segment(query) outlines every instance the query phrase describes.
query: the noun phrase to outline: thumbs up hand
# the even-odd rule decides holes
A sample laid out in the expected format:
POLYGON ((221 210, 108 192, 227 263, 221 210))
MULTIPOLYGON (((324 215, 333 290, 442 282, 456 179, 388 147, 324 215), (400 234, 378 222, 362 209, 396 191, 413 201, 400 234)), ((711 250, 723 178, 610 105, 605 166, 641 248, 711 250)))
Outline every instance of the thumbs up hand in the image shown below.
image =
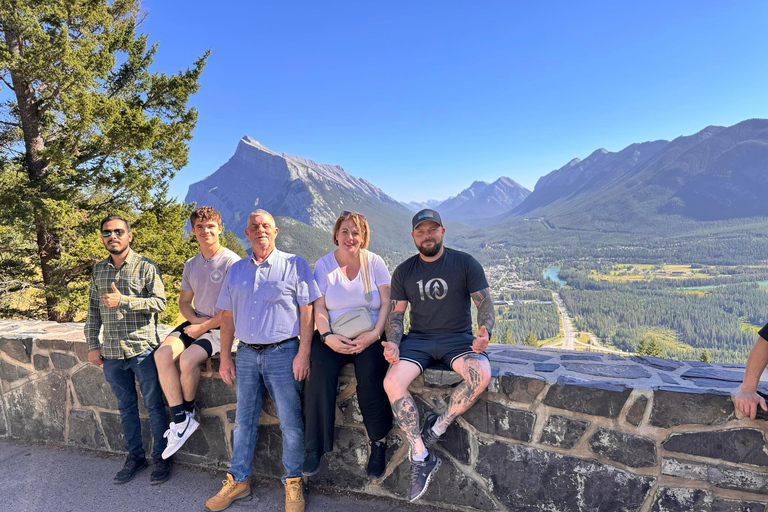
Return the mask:
POLYGON ((478 330, 477 335, 474 340, 472 346, 472 350, 476 353, 481 353, 485 351, 488 346, 490 337, 486 327, 483 324, 478 330))
POLYGON ((107 307, 111 308, 115 308, 119 306, 122 295, 117 288, 114 282, 112 282, 111 285, 112 292, 102 295, 102 300, 107 307))

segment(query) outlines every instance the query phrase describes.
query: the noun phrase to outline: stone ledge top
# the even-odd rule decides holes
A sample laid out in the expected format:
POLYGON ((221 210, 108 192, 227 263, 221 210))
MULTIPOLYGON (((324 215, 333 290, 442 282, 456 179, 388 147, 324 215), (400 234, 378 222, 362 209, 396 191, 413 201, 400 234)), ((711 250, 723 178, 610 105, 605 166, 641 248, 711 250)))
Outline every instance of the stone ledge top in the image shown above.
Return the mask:
MULTIPOLYGON (((629 388, 695 393, 730 394, 741 384, 745 366, 740 364, 718 363, 706 363, 698 361, 678 361, 649 356, 623 356, 593 352, 582 352, 514 345, 491 344, 487 351, 491 361, 494 378, 506 375, 526 377, 563 385, 573 385, 618 390, 629 388)), ((0 320, 0 340, 24 340, 58 342, 47 347, 57 349, 73 348, 75 343, 84 343, 83 323, 59 323, 46 321, 0 320)), ((431 369, 424 374, 428 385, 450 385, 454 383, 447 372, 431 369)), ((758 390, 768 395, 768 373, 763 373, 758 390)), ((171 331, 172 326, 160 325, 158 329, 161 338, 171 331)))

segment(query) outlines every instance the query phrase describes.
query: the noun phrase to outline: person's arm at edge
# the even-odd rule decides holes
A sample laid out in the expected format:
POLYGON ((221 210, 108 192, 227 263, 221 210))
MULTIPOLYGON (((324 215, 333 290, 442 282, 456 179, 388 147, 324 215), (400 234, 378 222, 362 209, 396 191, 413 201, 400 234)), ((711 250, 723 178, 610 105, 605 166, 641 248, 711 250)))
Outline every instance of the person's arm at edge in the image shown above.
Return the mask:
POLYGON ((99 334, 101 326, 101 321, 99 305, 100 305, 100 297, 96 290, 94 281, 92 277, 89 289, 89 298, 87 318, 85 323, 84 332, 88 347, 89 352, 88 357, 89 362, 95 365, 99 366, 103 363, 100 349, 99 334))
POLYGON ((748 357, 743 381, 740 387, 734 395, 733 398, 735 408, 743 415, 752 419, 756 416, 758 404, 764 411, 768 410, 765 400, 756 392, 760 377, 768 364, 768 341, 759 336, 752 348, 748 357))
POLYGON ((491 333, 495 323, 495 311, 489 287, 470 294, 477 309, 478 332, 472 347, 474 352, 479 353, 484 351, 487 347, 490 340, 491 333))
POLYGON ((294 359, 293 364, 293 371, 294 377, 297 381, 301 381, 308 377, 310 372, 310 359, 311 347, 314 323, 313 312, 313 303, 299 306, 299 337, 300 341, 297 355, 294 359))
POLYGON ((404 317, 408 302, 403 300, 390 300, 390 305, 389 312, 387 316, 386 333, 387 340, 382 342, 384 349, 384 358, 391 364, 396 364, 399 360, 399 346, 403 336, 404 328, 404 317))
POLYGON ((220 341, 221 346, 220 351, 220 364, 219 373, 223 381, 227 384, 232 386, 235 375, 235 368, 232 359, 231 353, 235 330, 233 315, 232 310, 222 310, 219 315, 221 318, 220 341))

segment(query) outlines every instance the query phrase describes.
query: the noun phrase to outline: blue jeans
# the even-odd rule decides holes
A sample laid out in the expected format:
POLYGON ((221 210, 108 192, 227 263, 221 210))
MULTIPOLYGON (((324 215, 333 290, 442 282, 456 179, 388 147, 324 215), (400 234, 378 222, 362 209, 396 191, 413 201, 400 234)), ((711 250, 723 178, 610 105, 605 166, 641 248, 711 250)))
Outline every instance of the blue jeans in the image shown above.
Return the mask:
POLYGON ((117 399, 126 443, 125 447, 129 454, 139 457, 144 458, 145 454, 142 444, 141 425, 138 408, 138 399, 134 380, 138 380, 145 406, 149 413, 151 429, 153 438, 152 459, 160 459, 167 442, 163 435, 168 426, 165 405, 154 359, 154 350, 150 349, 141 354, 127 359, 104 359, 103 364, 104 375, 117 399))
POLYGON ((283 479, 301 476, 305 455, 303 422, 301 400, 301 382, 294 379, 292 363, 298 352, 299 340, 293 340, 271 348, 256 351, 240 343, 236 357, 236 379, 237 403, 232 456, 229 472, 238 483, 247 480, 252 470, 259 418, 262 406, 262 397, 265 389, 269 392, 277 410, 282 436, 282 461, 286 471, 283 479))

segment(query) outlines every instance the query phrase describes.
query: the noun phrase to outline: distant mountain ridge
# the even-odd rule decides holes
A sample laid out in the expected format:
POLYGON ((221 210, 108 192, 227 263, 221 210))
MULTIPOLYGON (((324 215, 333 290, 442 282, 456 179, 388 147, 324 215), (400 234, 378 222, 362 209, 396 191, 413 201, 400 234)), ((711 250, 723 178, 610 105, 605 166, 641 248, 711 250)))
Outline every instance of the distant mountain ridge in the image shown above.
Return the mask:
POLYGON ((246 227, 248 214, 256 208, 263 208, 276 216, 289 217, 329 233, 337 217, 344 210, 360 212, 367 217, 372 230, 371 246, 372 250, 405 251, 413 247, 409 236, 411 211, 367 181, 348 174, 339 166, 322 164, 300 157, 276 153, 248 136, 241 139, 233 156, 213 174, 190 186, 185 201, 214 207, 221 212, 225 225, 242 239, 246 227))
POLYGON ((446 200, 434 208, 440 212, 442 217, 451 220, 469 220, 495 217, 509 211, 524 201, 531 192, 510 178, 502 176, 492 183, 477 181, 473 182, 471 186, 455 196, 446 200))
POLYGON ((768 119, 751 119, 729 127, 709 126, 693 135, 679 137, 671 141, 661 140, 630 145, 617 153, 599 149, 583 160, 576 159, 539 179, 533 192, 519 205, 500 219, 511 222, 520 218, 543 218, 553 227, 596 227, 607 222, 630 230, 648 223, 661 216, 680 216, 696 221, 725 220, 734 218, 768 216, 768 203, 763 198, 768 182, 768 119))

